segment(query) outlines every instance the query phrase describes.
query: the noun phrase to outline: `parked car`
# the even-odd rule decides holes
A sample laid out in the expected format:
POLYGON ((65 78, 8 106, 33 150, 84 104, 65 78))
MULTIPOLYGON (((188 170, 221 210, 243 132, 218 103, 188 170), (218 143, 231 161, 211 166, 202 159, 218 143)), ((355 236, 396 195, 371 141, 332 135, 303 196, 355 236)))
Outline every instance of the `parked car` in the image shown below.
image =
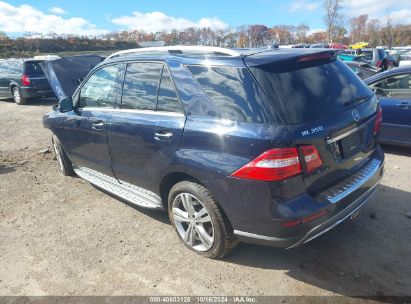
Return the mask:
POLYGON ((335 51, 306 49, 250 49, 234 50, 211 47, 174 46, 123 51, 113 54, 92 70, 73 95, 60 101, 59 106, 43 117, 44 126, 54 132, 53 143, 61 171, 66 175, 77 175, 135 205, 148 208, 168 210, 170 220, 182 242, 193 251, 210 258, 220 258, 230 253, 239 241, 290 248, 303 244, 324 233, 357 212, 373 194, 383 174, 384 154, 377 143, 381 114, 379 104, 373 93, 344 63, 336 59, 335 51))
POLYGON ((40 60, 5 60, 0 63, 0 99, 6 99, 13 98, 16 103, 20 105, 27 103, 32 98, 55 96, 44 73, 40 66, 40 60))
POLYGON ((331 43, 329 46, 329 48, 338 49, 346 49, 349 48, 345 45, 341 43, 331 43))
POLYGON ((370 63, 373 67, 382 69, 384 71, 391 68, 395 67, 395 61, 390 57, 388 55, 384 49, 370 48, 364 48, 366 49, 346 50, 342 51, 342 54, 346 54, 357 55, 361 56, 370 63))
POLYGON ((327 48, 330 46, 326 43, 317 43, 310 45, 310 48, 327 48))
POLYGON ((357 55, 348 53, 348 54, 344 52, 339 52, 337 56, 342 60, 346 62, 360 62, 369 64, 369 62, 362 56, 357 55))
POLYGON ((409 53, 406 53, 399 55, 399 65, 400 67, 411 66, 411 52, 407 52, 409 53))
POLYGON ((365 48, 370 44, 366 42, 358 42, 352 45, 349 45, 349 48, 352 49, 360 49, 365 48))
POLYGON ((401 67, 390 70, 365 79, 365 83, 369 85, 371 89, 373 89, 379 97, 383 111, 383 118, 381 127, 380 142, 390 144, 407 146, 411 146, 411 66, 406 67, 401 67))
POLYGON ((353 72, 357 74, 361 79, 364 79, 372 76, 378 73, 379 71, 372 68, 369 64, 364 62, 350 61, 345 61, 346 64, 350 67, 353 72))

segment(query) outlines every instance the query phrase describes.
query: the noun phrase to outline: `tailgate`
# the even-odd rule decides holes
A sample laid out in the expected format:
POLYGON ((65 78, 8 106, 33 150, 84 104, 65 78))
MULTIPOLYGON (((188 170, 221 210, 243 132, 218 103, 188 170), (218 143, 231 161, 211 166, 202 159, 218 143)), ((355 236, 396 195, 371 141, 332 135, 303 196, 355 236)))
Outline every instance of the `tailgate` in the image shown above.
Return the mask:
POLYGON ((351 175, 369 162, 376 148, 377 142, 374 132, 374 126, 376 118, 376 111, 378 103, 375 97, 372 97, 364 103, 341 113, 328 119, 309 123, 295 128, 295 145, 314 145, 317 149, 323 162, 322 168, 309 174, 304 174, 304 181, 307 191, 314 196, 345 178, 351 175))
POLYGON ((49 83, 47 79, 44 75, 30 75, 30 80, 31 86, 34 90, 38 91, 42 91, 51 90, 50 84, 49 83))

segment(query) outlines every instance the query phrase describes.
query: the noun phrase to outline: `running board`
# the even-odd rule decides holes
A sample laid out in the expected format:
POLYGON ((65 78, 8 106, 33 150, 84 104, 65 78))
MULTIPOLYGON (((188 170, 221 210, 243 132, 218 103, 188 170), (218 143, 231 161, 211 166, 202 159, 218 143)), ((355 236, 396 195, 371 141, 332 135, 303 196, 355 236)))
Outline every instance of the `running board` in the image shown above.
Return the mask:
POLYGON ((84 167, 75 167, 74 170, 77 175, 82 178, 86 180, 92 184, 108 192, 125 200, 130 203, 141 207, 153 209, 163 209, 160 197, 154 193, 145 189, 136 186, 123 181, 119 181, 116 179, 91 169, 84 167))

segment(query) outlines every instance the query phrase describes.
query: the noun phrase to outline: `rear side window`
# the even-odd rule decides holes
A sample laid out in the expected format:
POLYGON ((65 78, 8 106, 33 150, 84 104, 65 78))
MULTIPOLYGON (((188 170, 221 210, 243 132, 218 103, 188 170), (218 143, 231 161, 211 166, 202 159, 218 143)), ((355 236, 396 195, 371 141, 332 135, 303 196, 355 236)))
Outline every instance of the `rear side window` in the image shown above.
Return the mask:
POLYGON ((127 68, 124 82, 121 108, 126 109, 151 110, 156 110, 157 97, 163 63, 150 63, 142 62, 140 63, 131 63, 127 65, 127 68))
POLYGON ((182 112, 173 81, 169 72, 166 66, 163 66, 163 68, 160 85, 158 97, 157 107, 157 111, 180 112, 182 112))
POLYGON ((321 119, 345 110, 362 102, 368 97, 372 96, 372 91, 362 82, 358 78, 350 69, 350 68, 340 60, 331 59, 325 60, 301 63, 291 62, 275 62, 254 67, 250 67, 250 69, 270 99, 285 119, 288 124, 296 124, 321 119))
POLYGON ((44 75, 44 73, 41 67, 40 66, 40 62, 34 61, 28 61, 30 62, 25 62, 25 73, 31 75, 35 75, 33 74, 40 75, 44 75))
POLYGON ((267 108, 267 104, 264 105, 264 100, 267 101, 263 93, 247 68, 221 67, 186 66, 200 85, 213 104, 213 107, 206 114, 218 118, 228 119, 234 121, 252 123, 267 123, 275 115, 270 114, 267 108))

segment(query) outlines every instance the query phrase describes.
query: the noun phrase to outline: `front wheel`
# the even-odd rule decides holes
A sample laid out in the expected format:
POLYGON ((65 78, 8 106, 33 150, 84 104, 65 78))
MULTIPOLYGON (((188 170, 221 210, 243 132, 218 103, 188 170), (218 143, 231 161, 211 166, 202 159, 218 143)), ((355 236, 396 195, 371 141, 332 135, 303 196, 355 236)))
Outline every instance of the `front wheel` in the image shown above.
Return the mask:
POLYGON ((16 104, 21 105, 26 104, 27 100, 27 99, 23 97, 19 88, 14 86, 12 90, 13 98, 16 104))
POLYGON ((168 208, 170 220, 174 227, 181 241, 190 249, 203 256, 210 258, 222 258, 228 255, 235 248, 238 243, 237 239, 234 235, 230 223, 217 204, 209 191, 204 187, 196 183, 187 181, 183 181, 174 185, 170 191, 168 202, 168 208))

